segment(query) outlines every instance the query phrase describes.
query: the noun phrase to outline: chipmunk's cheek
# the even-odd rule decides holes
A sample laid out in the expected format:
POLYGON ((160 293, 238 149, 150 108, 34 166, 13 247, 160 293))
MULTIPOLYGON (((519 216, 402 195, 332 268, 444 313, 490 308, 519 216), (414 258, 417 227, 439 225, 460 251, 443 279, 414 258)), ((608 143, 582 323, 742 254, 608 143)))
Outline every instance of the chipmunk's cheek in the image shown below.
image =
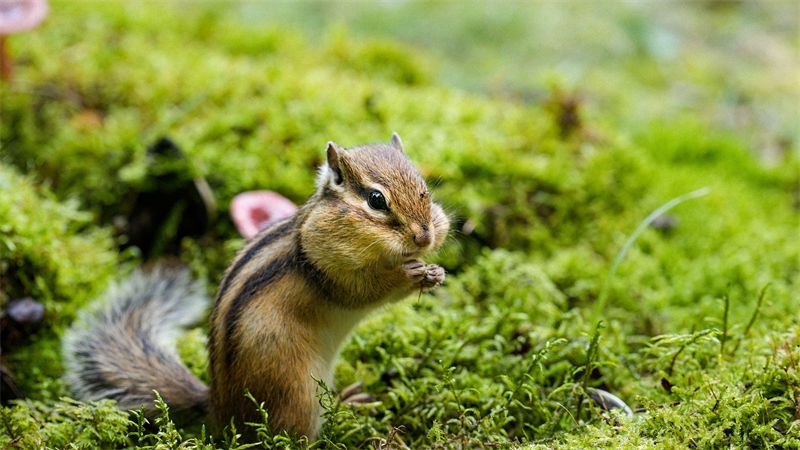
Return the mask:
POLYGON ((449 218, 444 212, 440 205, 435 203, 431 205, 432 217, 432 221, 435 237, 432 247, 434 249, 438 249, 445 241, 449 232, 450 222, 449 218))

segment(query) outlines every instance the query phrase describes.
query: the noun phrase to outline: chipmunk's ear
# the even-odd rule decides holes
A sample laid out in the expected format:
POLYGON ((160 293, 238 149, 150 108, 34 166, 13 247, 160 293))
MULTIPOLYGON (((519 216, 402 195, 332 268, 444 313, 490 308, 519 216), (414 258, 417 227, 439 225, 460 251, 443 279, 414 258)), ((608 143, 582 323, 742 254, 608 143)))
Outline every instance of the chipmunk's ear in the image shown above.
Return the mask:
POLYGON ((327 164, 322 168, 328 172, 326 173, 320 173, 321 177, 329 177, 334 184, 340 185, 344 182, 342 160, 344 150, 332 141, 328 141, 326 152, 327 156, 327 164))
POLYGON ((400 137, 395 131, 392 135, 390 143, 391 146, 401 151, 401 152, 405 152, 404 151, 403 145, 400 137))

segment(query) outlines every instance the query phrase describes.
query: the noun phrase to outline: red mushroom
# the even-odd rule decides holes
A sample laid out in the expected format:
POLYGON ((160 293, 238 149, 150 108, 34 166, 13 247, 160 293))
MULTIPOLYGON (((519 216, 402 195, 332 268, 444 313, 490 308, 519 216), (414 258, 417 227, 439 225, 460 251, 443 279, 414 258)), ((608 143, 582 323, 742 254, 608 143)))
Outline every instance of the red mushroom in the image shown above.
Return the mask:
POLYGON ((231 202, 230 214, 240 234, 247 239, 254 237, 259 231, 280 220, 294 215, 298 208, 295 204, 286 198, 274 192, 268 191, 246 191, 235 196, 231 202))
POLYGON ((48 5, 47 0, 0 0, 0 78, 5 81, 10 80, 13 69, 13 61, 8 52, 6 43, 8 35, 28 30, 34 28, 40 24, 48 14, 48 5))

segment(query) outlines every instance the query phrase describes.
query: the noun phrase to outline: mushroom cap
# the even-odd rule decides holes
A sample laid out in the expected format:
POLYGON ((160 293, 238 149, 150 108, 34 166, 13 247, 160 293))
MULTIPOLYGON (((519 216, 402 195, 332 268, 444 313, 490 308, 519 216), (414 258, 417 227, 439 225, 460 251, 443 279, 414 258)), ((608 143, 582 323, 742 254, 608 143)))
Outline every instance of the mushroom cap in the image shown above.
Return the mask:
POLYGON ((298 208, 292 201, 272 191, 247 191, 239 194, 233 198, 231 202, 230 213, 234 223, 241 235, 248 240, 270 225, 280 220, 295 214, 298 208))
POLYGON ((46 0, 0 0, 0 35, 6 35, 28 30, 36 27, 44 20, 48 13, 49 8, 46 0))

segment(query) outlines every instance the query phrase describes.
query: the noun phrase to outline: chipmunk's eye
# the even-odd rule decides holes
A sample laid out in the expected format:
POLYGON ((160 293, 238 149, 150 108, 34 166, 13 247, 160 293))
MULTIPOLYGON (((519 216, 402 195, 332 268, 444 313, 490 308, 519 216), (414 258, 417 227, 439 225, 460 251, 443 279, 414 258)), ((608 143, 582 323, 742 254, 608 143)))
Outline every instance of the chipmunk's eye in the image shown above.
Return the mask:
POLYGON ((385 196, 379 191, 374 190, 367 193, 367 201, 369 206, 373 209, 381 211, 388 212, 388 207, 385 196))

